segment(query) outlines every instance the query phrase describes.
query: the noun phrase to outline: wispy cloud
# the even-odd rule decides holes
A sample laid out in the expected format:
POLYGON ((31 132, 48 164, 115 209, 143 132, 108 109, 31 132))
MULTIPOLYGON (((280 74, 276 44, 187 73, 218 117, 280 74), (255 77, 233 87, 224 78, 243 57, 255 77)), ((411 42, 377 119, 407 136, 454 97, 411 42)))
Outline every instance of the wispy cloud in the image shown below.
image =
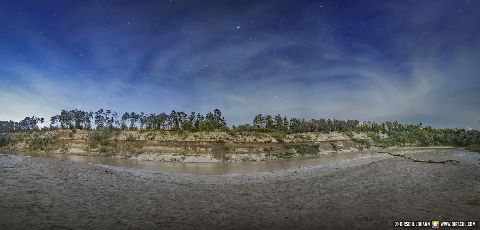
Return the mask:
POLYGON ((142 2, 137 5, 121 5, 109 8, 96 3, 85 3, 67 10, 70 16, 53 20, 55 28, 51 33, 41 33, 34 22, 24 18, 13 35, 22 36, 23 47, 13 44, 12 39, 0 38, 0 52, 5 64, 0 70, 0 120, 11 119, 18 120, 33 114, 47 117, 61 109, 81 108, 95 110, 102 107, 123 111, 167 112, 172 109, 205 112, 214 108, 222 108, 230 124, 249 122, 255 113, 280 113, 291 116, 308 117, 351 118, 365 120, 399 120, 405 122, 419 122, 444 127, 460 126, 480 128, 480 94, 478 90, 480 68, 476 62, 480 57, 479 33, 472 22, 480 20, 479 14, 473 11, 475 2, 437 1, 433 4, 413 2, 383 2, 373 7, 357 4, 353 7, 341 6, 336 2, 327 2, 320 7, 317 3, 292 4, 272 2, 238 4, 239 11, 229 11, 217 4, 210 4, 206 7, 192 4, 160 5, 142 2), (330 13, 326 7, 330 7, 337 13, 330 13))

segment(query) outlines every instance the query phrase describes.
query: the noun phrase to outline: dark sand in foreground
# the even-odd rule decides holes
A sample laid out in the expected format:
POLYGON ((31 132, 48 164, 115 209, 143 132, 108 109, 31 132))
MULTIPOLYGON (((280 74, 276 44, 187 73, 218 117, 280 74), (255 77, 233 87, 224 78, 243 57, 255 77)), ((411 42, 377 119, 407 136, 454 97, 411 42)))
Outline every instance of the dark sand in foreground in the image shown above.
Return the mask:
POLYGON ((460 161, 459 165, 418 163, 402 158, 385 155, 335 162, 328 165, 274 172, 242 175, 201 175, 162 173, 153 173, 136 169, 119 168, 51 159, 0 154, 0 229, 301 229, 391 229, 395 220, 420 220, 429 221, 440 217, 445 220, 480 220, 480 154, 453 149, 406 152, 409 156, 421 159, 454 159, 460 161))

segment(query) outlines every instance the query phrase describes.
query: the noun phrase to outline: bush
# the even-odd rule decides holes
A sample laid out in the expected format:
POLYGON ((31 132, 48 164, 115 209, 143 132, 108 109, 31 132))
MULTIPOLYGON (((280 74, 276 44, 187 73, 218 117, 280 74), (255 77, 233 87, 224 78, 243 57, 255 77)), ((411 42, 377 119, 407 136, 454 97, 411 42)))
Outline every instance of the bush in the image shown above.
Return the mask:
POLYGON ((127 136, 126 140, 127 142, 131 142, 136 141, 136 138, 132 135, 131 134, 127 136))
POLYGON ((375 142, 379 142, 381 138, 379 134, 375 132, 371 131, 368 131, 367 136, 373 140, 375 142))
POLYGON ((101 130, 96 130, 90 133, 89 136, 91 143, 89 144, 93 147, 97 147, 98 145, 103 146, 109 145, 110 143, 110 139, 112 135, 113 132, 111 130, 107 129, 99 129, 101 130))
POLYGON ((53 143, 53 138, 51 137, 38 137, 38 136, 36 137, 30 141, 29 146, 30 149, 33 150, 43 150, 41 151, 49 150, 50 147, 53 143))
POLYGON ((338 146, 334 143, 330 143, 331 146, 334 151, 338 151, 338 146))
POLYGON ((6 146, 11 142, 10 138, 6 135, 0 135, 0 147, 2 147, 6 146))
POLYGON ((286 138, 286 134, 282 133, 275 132, 277 133, 271 133, 271 135, 277 142, 278 143, 284 143, 284 138, 286 138))
POLYGON ((355 138, 354 137, 354 135, 352 131, 349 131, 344 134, 351 139, 355 138))

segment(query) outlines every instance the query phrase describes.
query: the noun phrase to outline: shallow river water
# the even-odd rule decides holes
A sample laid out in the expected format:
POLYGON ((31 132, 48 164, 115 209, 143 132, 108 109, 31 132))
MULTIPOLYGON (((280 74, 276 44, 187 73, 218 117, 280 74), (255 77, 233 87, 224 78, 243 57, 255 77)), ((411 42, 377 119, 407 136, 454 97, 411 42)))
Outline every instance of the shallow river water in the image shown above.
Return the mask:
POLYGON ((221 174, 233 174, 256 173, 269 172, 294 168, 328 164, 334 161, 346 160, 361 157, 381 155, 375 151, 362 151, 358 152, 344 152, 308 157, 260 161, 232 162, 208 163, 194 163, 172 162, 146 161, 127 159, 120 159, 108 157, 85 156, 47 153, 33 153, 23 154, 35 157, 43 157, 87 163, 106 165, 121 167, 142 169, 152 171, 179 173, 216 175, 221 174))

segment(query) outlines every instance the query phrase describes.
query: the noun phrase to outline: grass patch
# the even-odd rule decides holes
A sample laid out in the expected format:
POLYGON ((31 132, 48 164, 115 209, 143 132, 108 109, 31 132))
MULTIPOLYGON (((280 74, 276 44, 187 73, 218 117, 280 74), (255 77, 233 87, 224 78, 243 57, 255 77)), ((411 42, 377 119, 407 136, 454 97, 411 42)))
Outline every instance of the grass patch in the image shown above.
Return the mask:
POLYGON ((480 206, 480 199, 473 199, 475 200, 471 200, 466 203, 469 205, 476 206, 480 206))
POLYGON ((351 140, 357 144, 357 148, 363 148, 361 149, 365 148, 369 149, 371 146, 370 141, 365 139, 353 139, 351 140))
POLYGON ((309 141, 311 140, 310 136, 303 134, 296 134, 292 137, 295 139, 297 139, 301 141, 309 141))
POLYGON ((252 136, 258 138, 262 138, 264 135, 264 133, 256 131, 245 131, 241 133, 244 135, 252 136))
POLYGON ((352 131, 349 131, 344 134, 351 139, 355 138, 354 137, 354 135, 352 131))
POLYGON ((40 137, 36 136, 29 142, 28 147, 31 150, 39 150, 44 151, 49 150, 52 145, 53 145, 54 139, 51 137, 40 137))
POLYGON ((237 136, 237 132, 230 129, 226 130, 227 135, 231 137, 236 137, 237 136))
POLYGON ((467 150, 474 152, 480 153, 480 144, 475 144, 477 145, 471 145, 466 147, 467 150))
POLYGON ((294 150, 294 152, 302 156, 307 155, 314 155, 318 153, 319 151, 319 145, 317 144, 301 144, 294 143, 290 144, 286 144, 285 147, 286 150, 294 150))
POLYGON ((277 158, 290 158, 294 156, 292 155, 296 154, 290 149, 288 149, 288 150, 277 153, 271 153, 267 152, 266 155, 268 157, 275 156, 277 158))
POLYGON ((270 153, 274 151, 274 148, 272 147, 264 147, 263 150, 265 152, 270 153))

